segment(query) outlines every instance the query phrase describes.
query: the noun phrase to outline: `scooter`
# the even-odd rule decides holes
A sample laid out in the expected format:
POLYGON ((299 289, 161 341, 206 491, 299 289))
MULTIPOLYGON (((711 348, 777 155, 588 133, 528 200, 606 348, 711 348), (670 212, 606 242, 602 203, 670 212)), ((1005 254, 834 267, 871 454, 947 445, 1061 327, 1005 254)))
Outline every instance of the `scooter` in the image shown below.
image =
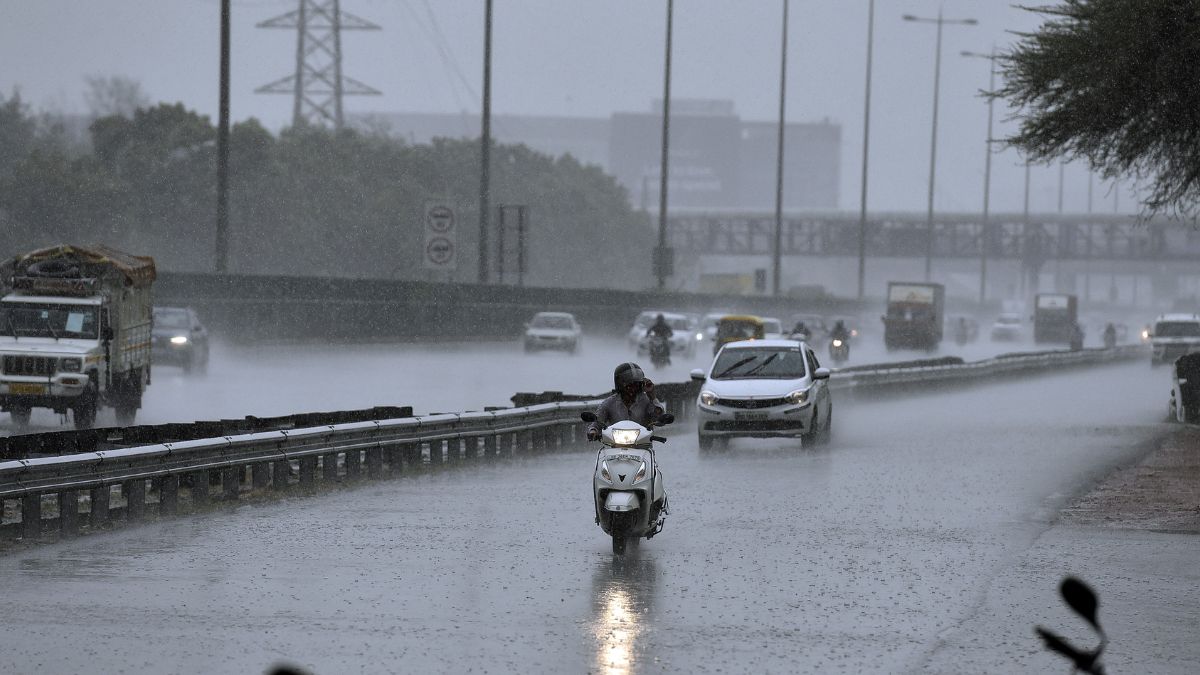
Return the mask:
MULTIPOLYGON (((652 431, 632 421, 627 420, 616 423, 602 431, 593 480, 596 521, 605 533, 611 535, 613 554, 624 555, 627 540, 642 538, 650 539, 662 531, 668 509, 663 479, 656 463, 653 442, 665 442, 666 438, 653 435, 652 431)), ((674 416, 667 413, 659 416, 658 425, 672 424, 674 416)), ((582 412, 581 419, 589 423, 597 421, 593 412, 582 412)))
POLYGON ((849 345, 848 341, 840 338, 835 338, 830 341, 829 350, 830 359, 836 364, 841 364, 848 360, 849 356, 849 345))
POLYGON ((649 337, 647 346, 652 365, 656 368, 661 368, 671 364, 670 355, 670 344, 668 339, 664 336, 655 334, 649 337))

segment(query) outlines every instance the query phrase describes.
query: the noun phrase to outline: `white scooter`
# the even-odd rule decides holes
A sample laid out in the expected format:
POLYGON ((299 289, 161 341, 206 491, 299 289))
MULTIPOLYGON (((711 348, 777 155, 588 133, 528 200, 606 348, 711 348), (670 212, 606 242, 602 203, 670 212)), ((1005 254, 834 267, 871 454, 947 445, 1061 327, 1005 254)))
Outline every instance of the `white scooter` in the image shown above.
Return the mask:
MULTIPOLYGON (((593 479, 596 519, 603 531, 612 536, 613 554, 624 554, 627 539, 651 538, 662 531, 668 510, 663 479, 656 463, 653 442, 666 442, 665 438, 653 435, 652 431, 635 422, 626 420, 618 422, 602 431, 601 440, 603 447, 599 450, 593 479)), ((669 424, 675 420, 672 414, 659 415, 658 425, 669 424)), ((589 424, 597 419, 593 412, 583 412, 580 417, 589 424)))

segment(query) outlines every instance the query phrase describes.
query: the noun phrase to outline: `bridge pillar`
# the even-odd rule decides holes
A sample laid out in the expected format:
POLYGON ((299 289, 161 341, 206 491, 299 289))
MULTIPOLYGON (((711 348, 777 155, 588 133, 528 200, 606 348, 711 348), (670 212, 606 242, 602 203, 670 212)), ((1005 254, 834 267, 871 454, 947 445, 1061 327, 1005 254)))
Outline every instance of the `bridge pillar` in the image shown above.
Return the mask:
POLYGON ((495 459, 498 453, 497 435, 490 433, 483 437, 483 455, 485 459, 495 459))
POLYGON ((90 527, 94 529, 104 525, 108 523, 110 518, 109 507, 110 486, 106 485, 102 485, 90 489, 90 500, 89 523, 90 527))
POLYGON ((239 498, 241 478, 244 473, 245 467, 241 465, 222 469, 222 498, 226 500, 236 500, 239 498))
POLYGON ((159 487, 159 515, 176 515, 178 508, 178 495, 179 479, 178 475, 167 475, 161 479, 159 487))
POLYGON ((345 458, 346 480, 351 481, 358 480, 361 476, 361 451, 357 449, 354 449, 345 451, 345 458))
POLYGON ((251 466, 251 479, 252 487, 258 489, 264 488, 270 483, 270 474, 269 465, 264 462, 257 462, 251 466))
POLYGON ((383 450, 387 468, 387 474, 394 476, 399 475, 403 473, 403 454, 401 446, 393 445, 389 445, 383 450))
POLYGON ((337 481, 338 477, 338 453, 330 453, 321 455, 322 475, 323 480, 330 483, 337 481))
POLYGON ((41 516, 42 514, 40 493, 32 495, 26 495, 22 497, 22 535, 26 538, 36 538, 41 534, 42 528, 41 516))
POLYGON ((210 472, 206 470, 191 473, 192 481, 190 492, 193 508, 196 508, 207 504, 209 500, 209 484, 210 472))
POLYGON ((366 449, 365 454, 367 478, 376 479, 381 478, 383 471, 383 466, 382 449, 378 446, 366 449))
POLYGON ((443 449, 444 442, 440 440, 428 442, 430 460, 430 464, 434 466, 440 466, 443 462, 444 457, 443 455, 444 447, 443 449))
POLYGON ((299 458, 299 480, 301 487, 308 489, 312 489, 316 487, 316 477, 318 457, 314 455, 307 455, 299 458))
POLYGON ((58 495, 59 518, 60 532, 65 535, 75 534, 78 530, 79 516, 78 495, 78 491, 74 490, 61 490, 58 495))
POLYGON ((125 499, 126 503, 126 515, 128 520, 132 522, 141 521, 144 517, 146 494, 146 484, 144 479, 136 479, 124 482, 121 486, 122 495, 125 499))
POLYGON ((464 438, 466 458, 469 460, 474 460, 478 458, 479 454, 479 438, 474 436, 464 438))
POLYGON ((423 466, 422 444, 418 443, 408 443, 403 446, 402 454, 404 455, 407 466, 410 470, 414 470, 423 466))
POLYGON ((288 489, 289 485, 290 463, 287 459, 282 459, 272 462, 272 485, 273 489, 283 491, 288 489))
POLYGON ((450 464, 457 463, 461 458, 461 439, 457 438, 454 438, 445 440, 446 452, 446 461, 450 464))

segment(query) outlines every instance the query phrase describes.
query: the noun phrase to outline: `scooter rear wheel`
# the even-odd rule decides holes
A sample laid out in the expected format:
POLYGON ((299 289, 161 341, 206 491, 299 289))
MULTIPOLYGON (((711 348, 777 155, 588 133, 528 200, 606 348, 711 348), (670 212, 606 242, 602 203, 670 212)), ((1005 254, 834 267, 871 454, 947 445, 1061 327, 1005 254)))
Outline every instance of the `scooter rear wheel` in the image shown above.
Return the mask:
POLYGON ((626 545, 626 539, 623 533, 614 533, 612 536, 612 547, 614 555, 622 555, 625 553, 626 545))

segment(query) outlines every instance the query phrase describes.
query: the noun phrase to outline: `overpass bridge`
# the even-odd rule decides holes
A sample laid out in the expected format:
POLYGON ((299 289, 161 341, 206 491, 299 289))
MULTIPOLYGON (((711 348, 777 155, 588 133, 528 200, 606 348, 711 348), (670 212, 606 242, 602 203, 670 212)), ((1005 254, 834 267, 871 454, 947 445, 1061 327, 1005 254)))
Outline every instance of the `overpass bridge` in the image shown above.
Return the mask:
MULTIPOLYGON (((978 297, 982 258, 988 259, 987 299, 1023 296, 1037 291, 1060 290, 1119 304, 1144 305, 1148 298, 1161 299, 1200 294, 1200 280, 1194 265, 1200 258, 1200 231, 1185 222, 1120 215, 1078 214, 992 214, 985 225, 979 213, 948 213, 936 215, 931 236, 925 214, 911 213, 869 213, 863 233, 868 296, 879 294, 888 279, 923 277, 925 255, 932 249, 934 280, 946 283, 952 295, 978 297)), ((668 245, 675 248, 677 287, 691 290, 712 289, 722 278, 768 268, 773 250, 775 223, 771 213, 678 212, 668 218, 668 245)), ((856 294, 860 232, 859 215, 845 212, 787 213, 781 235, 785 287, 822 283, 834 295, 856 294)))

